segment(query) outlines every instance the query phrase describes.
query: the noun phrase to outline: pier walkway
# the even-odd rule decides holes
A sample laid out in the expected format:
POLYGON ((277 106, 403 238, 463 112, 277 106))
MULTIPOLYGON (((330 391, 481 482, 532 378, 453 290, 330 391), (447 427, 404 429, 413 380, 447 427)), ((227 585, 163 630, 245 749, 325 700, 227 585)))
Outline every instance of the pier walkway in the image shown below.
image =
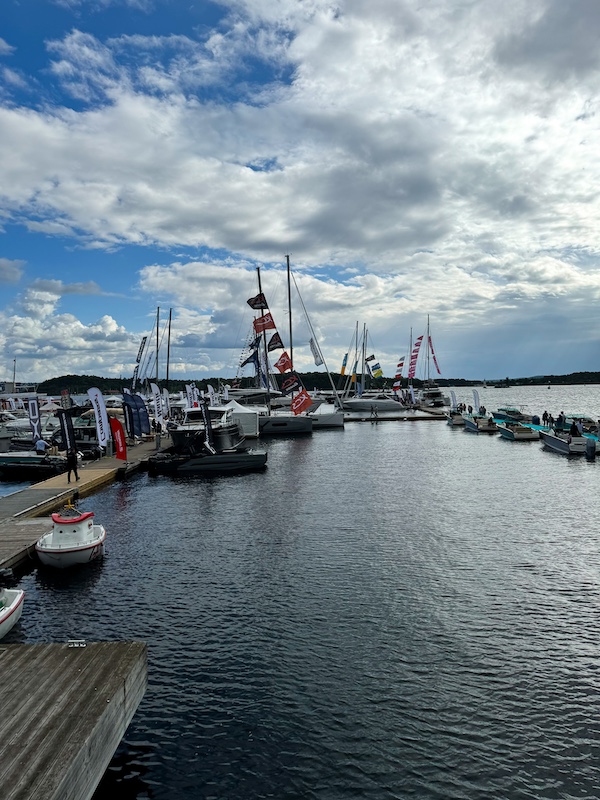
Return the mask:
POLYGON ((147 648, 144 642, 71 642, 62 644, 0 644, 0 706, 2 710, 3 728, 0 749, 0 796, 5 800, 90 800, 136 711, 147 687, 147 648))

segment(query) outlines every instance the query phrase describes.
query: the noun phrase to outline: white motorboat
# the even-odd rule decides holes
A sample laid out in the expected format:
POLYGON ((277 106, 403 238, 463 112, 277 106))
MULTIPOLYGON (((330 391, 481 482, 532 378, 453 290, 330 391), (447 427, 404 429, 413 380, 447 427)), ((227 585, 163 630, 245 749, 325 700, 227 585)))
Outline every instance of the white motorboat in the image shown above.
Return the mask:
POLYGON ((583 436, 571 436, 567 432, 545 431, 540 431, 540 438, 547 447, 555 451, 564 455, 587 455, 591 456, 595 455, 596 445, 596 440, 583 436))
POLYGON ((540 440, 540 431, 518 422, 503 421, 505 422, 498 422, 497 427, 501 437, 514 441, 540 440))
POLYGON ((478 414, 463 414, 464 424, 464 430, 477 433, 498 433, 498 427, 494 421, 493 418, 478 414))
POLYGON ((104 555, 106 534, 104 526, 94 523, 94 512, 80 512, 73 504, 68 503, 61 512, 52 514, 52 529, 41 537, 35 545, 36 552, 42 564, 59 568, 66 568, 88 563, 104 555))
POLYGON ((317 430, 335 428, 344 428, 344 412, 335 405, 331 403, 320 403, 315 410, 309 410, 306 415, 312 419, 312 426, 313 430, 317 430))
POLYGON ((25 593, 23 590, 4 588, 0 590, 0 640, 14 627, 21 617, 25 593))
POLYGON ((450 409, 446 414, 447 424, 453 426, 465 426, 465 421, 462 413, 455 409, 450 409))

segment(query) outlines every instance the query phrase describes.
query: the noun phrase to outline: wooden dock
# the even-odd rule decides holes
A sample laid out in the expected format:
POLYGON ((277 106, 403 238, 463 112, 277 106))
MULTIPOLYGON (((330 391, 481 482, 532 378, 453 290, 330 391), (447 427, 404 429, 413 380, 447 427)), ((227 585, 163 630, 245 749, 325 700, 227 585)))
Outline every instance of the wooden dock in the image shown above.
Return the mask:
POLYGON ((154 441, 142 443, 128 449, 128 461, 124 462, 113 457, 106 457, 82 466, 79 470, 80 481, 68 483, 66 473, 57 475, 0 499, 0 569, 25 569, 35 556, 34 549, 35 542, 51 527, 50 513, 63 506, 76 490, 80 497, 88 496, 104 486, 142 468, 149 456, 156 452, 156 445, 154 441))
POLYGON ((144 642, 101 642, 85 644, 33 644, 0 645, 0 707, 2 711, 2 735, 0 747, 0 798, 7 800, 90 800, 145 693, 147 682, 147 648, 144 642))

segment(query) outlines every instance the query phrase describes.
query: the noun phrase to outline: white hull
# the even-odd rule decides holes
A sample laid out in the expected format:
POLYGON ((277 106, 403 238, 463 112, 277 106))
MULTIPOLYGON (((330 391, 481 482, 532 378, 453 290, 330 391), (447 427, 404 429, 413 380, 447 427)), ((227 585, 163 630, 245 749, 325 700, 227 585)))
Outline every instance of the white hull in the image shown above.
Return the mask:
POLYGON ((0 640, 14 627, 21 617, 25 592, 21 590, 2 589, 0 592, 0 640))
POLYGON ((497 433, 499 427, 489 418, 469 415, 463 416, 464 422, 465 430, 477 433, 497 433))
POLYGON ((345 411, 361 411, 372 412, 397 411, 403 408, 401 403, 391 398, 382 399, 380 398, 365 398, 353 398, 341 401, 345 411))
POLYGON ((502 437, 512 441, 524 441, 539 440, 540 436, 540 431, 518 424, 513 424, 499 423, 497 427, 499 432, 502 437))
POLYGON ((542 431, 540 437, 545 445, 556 452, 566 455, 584 455, 590 446, 588 442, 594 441, 584 437, 571 437, 567 435, 557 436, 556 434, 542 431))
POLYGON ((447 420, 447 424, 453 426, 465 426, 465 421, 461 413, 455 412, 449 412, 446 414, 447 420))
POLYGON ((313 430, 340 428, 344 428, 344 413, 330 404, 322 404, 314 411, 306 414, 312 420, 313 430))
POLYGON ((61 569, 87 564, 104 555, 106 534, 104 526, 93 524, 93 513, 89 512, 81 514, 73 507, 68 507, 63 516, 59 512, 52 515, 53 525, 52 529, 41 537, 35 545, 36 552, 42 564, 61 569))

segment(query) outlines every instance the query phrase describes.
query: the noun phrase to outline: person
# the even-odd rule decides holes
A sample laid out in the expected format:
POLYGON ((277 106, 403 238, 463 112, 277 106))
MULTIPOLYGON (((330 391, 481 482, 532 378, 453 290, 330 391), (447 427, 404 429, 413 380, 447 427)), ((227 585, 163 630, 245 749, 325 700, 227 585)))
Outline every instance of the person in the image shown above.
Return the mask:
POLYGON ((578 432, 578 436, 583 436, 584 433, 582 421, 578 419, 575 422, 578 432))
POLYGON ((41 455, 45 455, 48 444, 44 439, 40 437, 35 444, 35 450, 37 454, 41 455))
POLYGON ((544 426, 546 426, 548 421, 548 412, 545 410, 543 413, 542 418, 544 426))
POLYGON ((79 481, 78 470, 77 471, 78 462, 77 453, 75 449, 71 448, 67 452, 67 479, 69 484, 71 481, 71 473, 73 472, 76 481, 79 481))
POLYGON ((572 437, 576 437, 580 436, 576 423, 573 421, 570 427, 569 431, 569 435, 572 437))

